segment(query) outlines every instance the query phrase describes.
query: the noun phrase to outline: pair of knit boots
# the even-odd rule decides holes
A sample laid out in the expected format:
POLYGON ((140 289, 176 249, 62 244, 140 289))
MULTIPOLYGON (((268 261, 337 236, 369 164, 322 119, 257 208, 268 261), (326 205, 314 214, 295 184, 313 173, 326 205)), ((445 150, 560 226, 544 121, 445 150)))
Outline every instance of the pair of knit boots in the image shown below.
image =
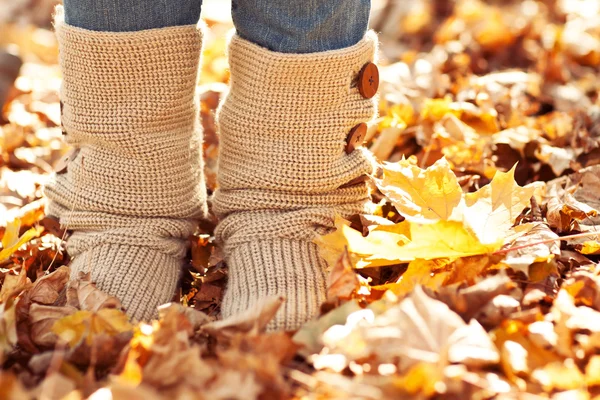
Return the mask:
MULTIPOLYGON (((53 175, 44 190, 49 200, 47 212, 71 232, 67 242, 73 276, 89 270, 98 287, 121 300, 129 315, 142 321, 155 317, 157 306, 173 299, 186 250, 187 239, 206 212, 206 194, 203 175, 201 128, 195 91, 200 61, 202 33, 196 26, 181 26, 135 32, 95 32, 67 25, 59 11, 55 25, 59 42, 63 84, 61 90, 63 126, 67 142, 76 149, 65 170, 53 175)), ((217 114, 220 137, 218 188, 211 200, 214 213, 221 219, 214 235, 223 248, 229 271, 228 286, 221 306, 224 318, 252 307, 266 295, 283 295, 286 301, 268 328, 272 330, 294 330, 316 314, 325 297, 327 267, 312 239, 333 229, 334 215, 348 216, 367 212, 369 196, 366 184, 358 178, 373 173, 373 160, 361 146, 348 152, 348 133, 374 116, 376 100, 359 92, 357 79, 362 67, 375 59, 377 48, 376 35, 370 31, 358 44, 344 49, 312 54, 283 54, 267 50, 234 34, 228 48, 232 85, 217 114)))

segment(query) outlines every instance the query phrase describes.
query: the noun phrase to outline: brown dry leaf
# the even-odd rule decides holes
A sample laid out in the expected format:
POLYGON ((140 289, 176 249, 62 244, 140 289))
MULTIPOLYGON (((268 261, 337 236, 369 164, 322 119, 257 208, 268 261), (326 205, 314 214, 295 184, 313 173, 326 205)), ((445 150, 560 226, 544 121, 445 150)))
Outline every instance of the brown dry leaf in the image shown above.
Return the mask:
POLYGON ((558 263, 554 261, 538 262, 529 266, 529 281, 525 287, 522 301, 522 305, 527 308, 535 305, 550 304, 558 293, 560 280, 560 274, 558 270, 558 263))
POLYGON ((314 320, 307 322, 294 334, 293 339, 294 343, 300 345, 301 349, 300 353, 306 356, 320 352, 323 346, 322 335, 330 328, 335 325, 343 325, 346 323, 348 316, 362 309, 355 301, 349 301, 314 320))
POLYGON ((349 361, 371 357, 375 357, 378 363, 389 363, 396 359, 400 360, 400 369, 403 370, 421 362, 446 365, 448 361, 447 348, 451 335, 459 328, 466 325, 463 320, 443 303, 426 295, 421 287, 417 286, 413 292, 406 298, 373 318, 371 310, 356 311, 356 320, 351 314, 348 318, 347 330, 336 329, 332 332, 333 327, 324 334, 324 341, 329 349, 329 354, 340 353, 349 361), (359 322, 362 318, 366 318, 364 323, 359 322))
POLYGON ((526 126, 521 125, 516 127, 506 129, 492 135, 491 140, 492 144, 504 144, 509 146, 513 149, 518 151, 524 157, 526 148, 531 142, 538 141, 543 141, 545 140, 541 137, 542 133, 540 130, 533 129, 526 126))
POLYGON ((54 305, 59 299, 64 291, 69 278, 70 272, 69 268, 62 266, 52 273, 44 276, 38 279, 29 290, 23 292, 16 306, 16 311, 17 331, 19 344, 32 353, 36 353, 38 350, 36 343, 39 342, 44 346, 50 346, 54 344, 55 337, 51 330, 52 326, 56 320, 77 310, 72 307, 63 307, 54 305))
POLYGON ((124 368, 130 375, 121 375, 121 379, 131 379, 130 369, 139 368, 139 375, 144 383, 159 388, 163 388, 175 386, 186 387, 200 391, 214 375, 213 368, 200 357, 200 347, 193 345, 190 338, 193 332, 192 324, 179 307, 169 307, 163 311, 162 318, 151 325, 140 325, 136 331, 131 342, 131 347, 127 359, 127 364, 134 364, 124 368))
POLYGON ((7 353, 16 345, 18 340, 16 326, 16 312, 14 302, 10 301, 9 302, 0 304, 0 362, 4 361, 5 352, 7 353))
POLYGON ((169 342, 154 342, 150 350, 150 356, 143 366, 142 371, 142 382, 152 386, 160 388, 178 385, 185 385, 196 390, 201 390, 209 379, 213 378, 213 369, 200 357, 200 348, 189 344, 184 331, 171 334, 169 342))
POLYGON ((436 295, 437 299, 448 305, 452 310, 460 315, 465 320, 470 320, 475 317, 486 305, 499 295, 507 295, 512 294, 516 291, 516 285, 509 277, 504 274, 497 275, 481 279, 472 286, 460 285, 453 285, 441 288, 436 295))
MULTIPOLYGON (((69 306, 55 306, 33 303, 30 307, 28 316, 29 336, 37 346, 43 349, 53 347, 57 342, 58 338, 52 328, 57 321, 67 317, 77 311, 77 309, 69 306)), ((22 344, 20 337, 19 343, 22 344)), ((20 311, 17 307, 17 313, 20 311)), ((22 327, 18 326, 19 330, 22 327)))
POLYGON ((471 368, 480 368, 497 364, 500 359, 499 352, 483 327, 474 319, 469 324, 459 327, 448 339, 448 361, 452 363, 459 363, 471 368))
POLYGON ((63 292, 66 285, 69 279, 70 271, 68 267, 62 266, 55 270, 55 271, 40 278, 35 281, 31 289, 25 293, 27 300, 36 303, 50 305, 57 301, 63 292))
POLYGON ((501 366, 508 379, 517 384, 520 384, 520 379, 525 378, 534 370, 554 361, 559 361, 562 359, 552 351, 539 346, 527 336, 527 326, 519 321, 515 321, 507 320, 498 328, 492 331, 491 335, 497 348, 501 350, 501 366))
POLYGON ((560 288, 564 290, 572 296, 576 305, 584 305, 600 311, 600 278, 598 275, 598 271, 590 271, 582 269, 572 273, 564 282, 560 288))
POLYGON ((507 246, 506 250, 515 249, 507 252, 503 262, 516 271, 520 271, 527 275, 530 273, 530 266, 535 263, 542 263, 551 261, 561 255, 559 236, 551 230, 547 224, 543 223, 530 223, 516 226, 514 230, 516 233, 525 232, 524 234, 507 246))
POLYGON ((177 329, 184 329, 190 333, 198 330, 205 324, 214 320, 214 318, 209 316, 203 312, 190 307, 187 307, 177 303, 167 303, 158 307, 159 316, 159 320, 161 320, 165 323, 170 323, 177 327, 177 329))
POLYGON ((347 300, 353 297, 360 288, 362 283, 353 268, 347 249, 346 248, 327 277, 327 301, 334 302, 338 300, 347 300))
POLYGON ((459 143, 463 142, 467 145, 472 145, 478 140, 479 136, 474 129, 462 121, 453 114, 449 113, 444 116, 434 127, 434 137, 442 139, 440 145, 444 147, 447 145, 459 143))
MULTIPOLYGON (((593 210, 600 210, 600 201, 597 194, 600 192, 600 166, 596 165, 580 170, 579 172, 569 175, 566 179, 564 186, 569 193, 571 193, 576 201, 575 208, 584 205, 581 211, 585 212, 589 206, 593 210)), ((589 217, 587 224, 596 224, 600 222, 599 218, 593 218, 589 217)), ((550 182, 549 185, 560 185, 561 181, 558 179, 554 182, 550 182)))
POLYGON ((215 399, 248 400, 254 400, 259 399, 262 389, 259 383, 253 374, 232 370, 226 370, 216 376, 216 380, 209 390, 205 391, 206 398, 215 399))
POLYGON ((560 290, 554 303, 551 310, 552 317, 555 323, 555 329, 558 336, 558 343, 556 350, 561 354, 570 357, 574 357, 578 349, 581 349, 587 353, 595 351, 600 348, 600 312, 586 306, 576 306, 572 297, 566 290, 560 290), (582 331, 586 332, 586 334, 577 334, 582 331))
POLYGON ((549 321, 537 321, 528 325, 527 329, 528 331, 528 337, 539 347, 549 350, 553 348, 557 345, 558 340, 558 336, 554 329, 553 323, 549 321))
POLYGON ((228 336, 238 333, 245 333, 251 335, 255 335, 264 331, 268 323, 270 322, 284 302, 285 298, 281 296, 271 296, 262 299, 244 312, 230 317, 226 319, 211 322, 203 326, 202 330, 210 334, 228 336))
POLYGON ((91 282, 91 274, 80 272, 79 276, 77 279, 69 281, 66 290, 66 301, 67 305, 95 313, 103 309, 109 308, 120 309, 122 308, 120 301, 116 297, 108 295, 97 288, 94 283, 91 282))
POLYGON ((579 201, 568 191, 559 187, 558 185, 549 185, 548 189, 547 208, 547 219, 550 226, 556 229, 558 233, 567 232, 579 229, 578 223, 597 216, 598 211, 586 204, 579 201))
POLYGON ((581 151, 570 148, 557 147, 546 144, 540 144, 535 153, 536 158, 541 161, 550 166, 551 170, 558 176, 562 175, 565 171, 570 169, 573 161, 581 151))
POLYGON ((431 142, 427 149, 430 151, 440 150, 446 160, 452 164, 454 170, 460 170, 465 169, 469 170, 482 171, 486 170, 485 161, 486 143, 486 139, 482 138, 473 128, 462 121, 453 114, 448 114, 440 121, 435 123, 431 142))
POLYGON ((28 289, 31 285, 31 281, 27 276, 27 272, 25 268, 21 268, 21 270, 18 275, 6 274, 0 290, 0 303, 6 303, 8 299, 28 289))
MULTIPOLYGON (((152 325, 142 323, 136 328, 127 353, 125 363, 121 372, 115 379, 121 384, 137 385, 143 383, 159 389, 174 388, 187 388, 195 391, 202 390, 207 382, 213 378, 214 374, 212 367, 203 360, 200 355, 200 348, 192 343, 190 339, 194 331, 193 323, 187 317, 182 307, 173 306, 163 307, 160 321, 153 321, 152 325)), ((108 311, 116 311, 109 309, 104 309, 108 311)))
MULTIPOLYGON (((377 128, 380 132, 370 149, 377 158, 381 160, 387 160, 393 151, 396 144, 409 123, 413 122, 414 118, 414 111, 412 106, 407 100, 406 103, 395 105, 388 110, 390 116, 383 117, 379 122, 377 128)), ((370 140, 366 137, 365 141, 370 140)))
MULTIPOLYGON (((232 341, 231 346, 226 350, 218 351, 217 355, 221 371, 219 375, 226 374, 230 371, 236 371, 240 376, 253 381, 262 398, 284 399, 289 397, 290 391, 282 373, 282 367, 293 358, 297 348, 293 343, 289 335, 284 332, 277 332, 264 335, 254 336, 239 336, 232 341)), ((220 384, 211 387, 217 392, 224 390, 220 384)), ((246 396, 241 392, 238 396, 246 396)))

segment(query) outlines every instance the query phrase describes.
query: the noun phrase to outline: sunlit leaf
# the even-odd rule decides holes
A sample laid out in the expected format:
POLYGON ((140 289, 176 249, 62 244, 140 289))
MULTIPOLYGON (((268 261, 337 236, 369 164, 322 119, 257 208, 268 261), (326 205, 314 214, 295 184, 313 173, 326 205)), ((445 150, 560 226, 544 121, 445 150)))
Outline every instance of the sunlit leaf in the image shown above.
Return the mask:
POLYGON ((462 199, 462 190, 455 175, 445 159, 440 159, 433 165, 425 170, 423 170, 414 164, 414 160, 408 159, 397 163, 384 165, 384 177, 378 184, 379 189, 392 201, 400 213, 409 221, 424 223, 448 220, 462 199))
POLYGON ((28 242, 32 239, 37 237, 43 232, 44 228, 42 227, 36 227, 30 229, 23 234, 15 243, 8 247, 4 247, 0 252, 0 262, 7 260, 10 256, 24 244, 28 242))
POLYGON ((100 334, 115 335, 119 333, 132 330, 132 325, 129 323, 128 318, 121 310, 106 308, 95 312, 86 311, 84 310, 78 311, 71 315, 62 318, 54 323, 52 330, 60 339, 66 342, 72 347, 83 341, 91 345, 95 337, 100 334))
POLYGON ((536 190, 536 185, 519 186, 515 181, 514 177, 516 165, 506 173, 498 171, 490 184, 483 187, 476 192, 465 195, 466 207, 464 211, 465 221, 473 230, 482 243, 492 243, 503 239, 510 228, 514 223, 519 214, 527 207, 536 190))

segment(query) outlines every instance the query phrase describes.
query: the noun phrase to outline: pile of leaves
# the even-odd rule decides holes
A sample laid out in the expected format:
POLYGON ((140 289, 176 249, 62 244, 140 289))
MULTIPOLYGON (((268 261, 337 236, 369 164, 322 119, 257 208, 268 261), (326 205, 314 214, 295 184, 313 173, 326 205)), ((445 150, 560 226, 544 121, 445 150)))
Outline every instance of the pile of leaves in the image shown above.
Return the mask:
MULTIPOLYGON (((19 48, 24 65, 6 97, 0 128, 0 398, 146 398, 272 399, 277 398, 473 398, 590 399, 600 396, 600 231, 595 227, 600 220, 600 5, 596 0, 456 1, 423 0, 410 2, 375 2, 373 25, 383 32, 380 117, 370 125, 366 143, 383 164, 371 183, 375 214, 336 220, 336 230, 316 240, 331 268, 326 300, 320 316, 293 333, 265 333, 264 328, 284 300, 270 297, 246 313, 223 321, 217 318, 228 271, 213 240, 214 218, 203 222, 193 237, 180 293, 173 302, 160 308, 160 319, 147 323, 129 321, 117 299, 99 291, 85 274, 71 281, 63 241, 46 228, 41 187, 53 164, 67 151, 61 139, 55 42, 49 30, 2 25, 3 40, 19 48)), ((213 113, 227 87, 223 37, 207 35, 201 95, 208 191, 214 191, 218 142, 213 113)), ((214 32, 224 32, 228 23, 208 20, 214 32)))

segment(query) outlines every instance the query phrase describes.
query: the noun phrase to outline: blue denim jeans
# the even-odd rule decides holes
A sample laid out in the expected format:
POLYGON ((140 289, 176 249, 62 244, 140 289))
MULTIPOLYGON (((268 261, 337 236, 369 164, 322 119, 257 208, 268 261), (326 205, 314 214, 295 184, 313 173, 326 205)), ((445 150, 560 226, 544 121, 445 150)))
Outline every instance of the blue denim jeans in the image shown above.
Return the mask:
MULTIPOLYGON (((310 53, 343 48, 356 44, 364 35, 367 30, 371 0, 232 0, 232 18, 238 34, 246 39, 271 50, 286 53, 310 53)), ((64 0, 65 19, 68 24, 86 29, 100 31, 132 31, 190 24, 196 24, 200 16, 202 0, 64 0)))

